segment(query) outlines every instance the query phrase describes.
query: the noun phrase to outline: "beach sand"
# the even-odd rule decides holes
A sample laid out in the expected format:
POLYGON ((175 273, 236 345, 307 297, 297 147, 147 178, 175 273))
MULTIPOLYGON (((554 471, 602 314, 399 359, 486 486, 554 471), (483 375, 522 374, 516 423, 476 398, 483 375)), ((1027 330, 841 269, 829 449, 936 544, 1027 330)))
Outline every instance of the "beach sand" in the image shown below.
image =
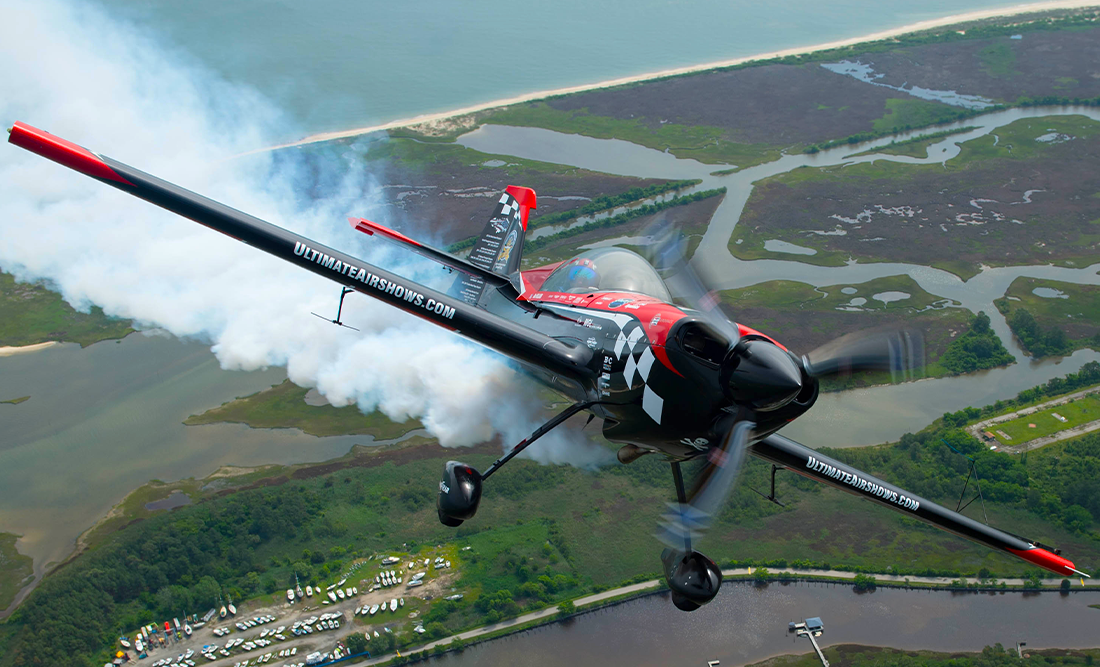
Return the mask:
POLYGON ((24 346, 6 346, 0 347, 0 357, 12 356, 18 354, 29 353, 34 352, 61 344, 56 341, 48 341, 42 343, 24 346))
POLYGON ((744 64, 749 62, 811 53, 897 37, 901 35, 972 21, 1046 11, 1100 6, 1097 0, 1052 0, 956 14, 937 19, 914 23, 849 39, 725 60, 619 78, 600 82, 550 90, 539 91, 433 114, 427 114, 373 126, 314 134, 294 142, 258 149, 247 154, 317 143, 426 123, 438 122, 472 113, 546 98, 552 96, 577 93, 744 64))

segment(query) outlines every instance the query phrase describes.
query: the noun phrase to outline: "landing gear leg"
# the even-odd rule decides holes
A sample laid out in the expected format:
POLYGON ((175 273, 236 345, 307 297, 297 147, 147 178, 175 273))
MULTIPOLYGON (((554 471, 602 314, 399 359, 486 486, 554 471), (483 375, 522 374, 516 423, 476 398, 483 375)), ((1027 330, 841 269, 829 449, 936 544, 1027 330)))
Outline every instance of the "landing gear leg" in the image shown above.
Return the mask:
MULTIPOLYGON (((702 554, 692 549, 689 531, 684 530, 684 550, 666 548, 661 555, 666 581, 670 589, 673 603, 679 609, 686 611, 693 611, 712 600, 718 594, 722 581, 722 573, 714 562, 702 554)), ((688 506, 679 462, 671 462, 678 503, 682 507, 688 506)))
POLYGON ((437 496, 437 510, 440 521, 446 526, 455 527, 474 516, 477 510, 482 490, 482 482, 538 439, 577 413, 594 405, 597 401, 585 401, 571 406, 538 428, 526 439, 517 444, 513 449, 493 463, 483 475, 473 467, 457 461, 449 461, 446 465, 437 496))

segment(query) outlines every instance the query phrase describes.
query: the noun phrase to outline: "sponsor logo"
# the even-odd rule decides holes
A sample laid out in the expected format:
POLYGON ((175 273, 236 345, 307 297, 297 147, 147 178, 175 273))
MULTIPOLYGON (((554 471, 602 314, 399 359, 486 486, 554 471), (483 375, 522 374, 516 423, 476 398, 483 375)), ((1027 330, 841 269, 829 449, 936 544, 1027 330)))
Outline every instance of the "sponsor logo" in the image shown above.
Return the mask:
POLYGON ((609 309, 615 309, 624 306, 633 302, 634 300, 630 298, 619 298, 607 304, 609 309))
POLYGON ((661 314, 659 313, 652 318, 650 323, 650 327, 656 327, 659 323, 661 320, 661 314))
POLYGON ((597 349, 599 345, 597 340, 593 336, 587 339, 586 343, 589 348, 593 350, 597 349))
POLYGON ((439 484, 439 488, 441 492, 445 494, 449 493, 449 488, 445 482, 441 480, 439 484))
POLYGON ((499 272, 503 271, 507 264, 518 237, 518 230, 512 229, 504 243, 503 248, 492 270, 499 272))
POLYGON ((843 471, 817 460, 813 457, 809 457, 805 465, 807 469, 839 481, 870 495, 912 511, 919 509, 919 502, 896 492, 864 479, 854 474, 843 471))
POLYGON ((447 319, 453 319, 456 309, 444 303, 437 301, 401 284, 380 277, 364 269, 342 261, 311 248, 300 242, 295 242, 294 254, 343 276, 352 278, 378 293, 392 296, 396 300, 402 300, 413 306, 424 309, 447 319))
POLYGON ((506 227, 507 222, 502 218, 493 218, 490 222, 494 233, 501 234, 506 227))

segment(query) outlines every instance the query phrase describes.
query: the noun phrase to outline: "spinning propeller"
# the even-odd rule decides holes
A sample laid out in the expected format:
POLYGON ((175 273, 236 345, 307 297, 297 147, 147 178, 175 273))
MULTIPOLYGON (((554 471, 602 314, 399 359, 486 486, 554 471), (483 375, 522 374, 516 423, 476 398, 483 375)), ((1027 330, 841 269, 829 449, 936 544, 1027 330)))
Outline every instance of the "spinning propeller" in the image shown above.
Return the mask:
POLYGON ((713 597, 721 583, 721 573, 713 562, 692 549, 692 541, 698 539, 711 525, 735 486, 760 413, 780 409, 796 398, 806 384, 831 376, 847 376, 859 372, 888 371, 895 378, 912 376, 923 364, 923 343, 919 333, 904 330, 848 335, 822 346, 799 358, 763 337, 744 336, 726 312, 711 282, 686 261, 683 236, 660 222, 649 234, 654 239, 649 260, 664 274, 671 292, 701 315, 712 333, 728 346, 720 371, 722 386, 733 403, 729 410, 731 418, 717 428, 724 434, 720 443, 709 450, 703 468, 686 494, 678 465, 674 463, 679 502, 670 505, 658 524, 657 538, 668 546, 662 558, 675 605, 690 612, 713 597))

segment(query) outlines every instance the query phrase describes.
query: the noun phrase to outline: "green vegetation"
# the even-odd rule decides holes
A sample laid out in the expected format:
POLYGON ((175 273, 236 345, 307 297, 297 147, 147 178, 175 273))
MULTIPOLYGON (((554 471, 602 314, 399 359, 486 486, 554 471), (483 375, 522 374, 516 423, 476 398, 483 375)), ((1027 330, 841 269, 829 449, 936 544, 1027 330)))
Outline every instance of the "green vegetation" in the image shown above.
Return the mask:
POLYGON ((1085 363, 1078 372, 1067 374, 1066 376, 1053 378, 1045 384, 1020 392, 1015 399, 999 400, 982 408, 968 407, 955 413, 946 413, 943 418, 945 425, 956 427, 962 427, 969 423, 1007 413, 1033 405, 1098 384, 1100 384, 1100 362, 1085 363))
MULTIPOLYGON (((592 592, 660 576, 651 530, 670 495, 668 466, 652 457, 594 472, 517 460, 487 485, 479 515, 455 531, 438 525, 431 481, 454 452, 432 445, 359 448, 348 457, 327 463, 246 472, 248 484, 225 475, 198 482, 201 502, 148 516, 111 533, 101 532, 85 552, 45 579, 0 631, 0 665, 58 664, 101 665, 114 638, 127 628, 208 606, 212 595, 229 594, 243 606, 252 598, 271 602, 300 574, 303 583, 334 580, 356 560, 403 543, 410 554, 439 543, 454 563, 462 601, 435 600, 422 618, 434 633, 451 633, 592 592)), ((873 504, 794 475, 780 475, 777 490, 787 507, 776 507, 751 491, 768 485, 770 467, 754 460, 746 464, 743 480, 700 548, 718 561, 734 567, 841 567, 867 575, 876 572, 960 577, 961 572, 1031 576, 1032 566, 951 536, 873 504)), ((826 453, 938 502, 955 502, 968 462, 942 442, 977 459, 991 518, 1015 532, 1065 547, 1085 572, 1100 567, 1100 541, 1094 517, 1100 516, 1100 434, 1062 443, 1023 458, 992 452, 956 428, 954 417, 949 416, 895 445, 830 451, 826 453)), ((462 452, 461 459, 483 469, 499 452, 488 446, 462 452)), ((1056 384, 1060 389, 1100 375, 1100 363, 1056 384)), ((395 638, 401 648, 419 640, 404 631, 395 638)), ((140 500, 164 497, 164 487, 141 495, 140 500)))
POLYGON ((26 401, 30 399, 30 395, 16 398, 0 401, 0 404, 10 404, 17 405, 26 401))
POLYGON ((990 327, 990 318, 983 312, 978 312, 972 320, 969 331, 953 341, 938 362, 954 375, 1007 365, 1014 362, 1014 358, 1005 348, 1000 340, 990 327))
POLYGON ((802 151, 811 154, 839 146, 855 144, 907 131, 935 125, 940 125, 980 115, 991 110, 970 110, 917 99, 904 99, 892 98, 887 100, 884 116, 874 121, 872 130, 851 135, 847 137, 809 145, 802 151))
POLYGON ((991 43, 980 51, 978 55, 982 71, 994 77, 1007 78, 1020 74, 1015 68, 1016 60, 1016 53, 1010 44, 1003 41, 991 43))
POLYGON ((639 119, 626 120, 590 114, 588 110, 566 111, 554 109, 544 102, 532 102, 505 108, 491 113, 483 122, 489 124, 534 127, 604 139, 618 139, 670 153, 681 159, 694 159, 707 164, 735 164, 741 168, 771 161, 780 157, 782 147, 763 144, 738 143, 728 140, 726 131, 717 127, 680 125, 675 123, 651 124, 639 119))
POLYGON ((87 313, 77 312, 56 293, 39 284, 18 283, 10 273, 0 273, 0 346, 23 346, 52 341, 77 342, 83 347, 104 340, 122 338, 133 331, 130 322, 106 316, 100 308, 94 307, 87 313))
MULTIPOLYGON (((572 221, 579 217, 604 213, 619 207, 629 206, 643 200, 653 198, 666 193, 678 191, 699 184, 701 180, 693 179, 654 184, 646 187, 634 187, 617 195, 602 195, 595 198, 587 204, 573 209, 543 216, 532 217, 528 226, 528 232, 541 227, 564 224, 572 221)), ((449 246, 448 251, 453 254, 472 247, 478 237, 474 236, 463 240, 449 246)))
POLYGON ((999 424, 990 429, 1004 445, 1019 445, 1038 438, 1047 436, 1091 422, 1100 420, 1100 399, 1094 394, 1070 402, 999 424), (1003 437, 996 431, 1002 431, 1010 436, 1008 440, 1003 437), (1055 414, 1064 418, 1064 422, 1058 419, 1055 414), (1036 428, 1030 428, 1033 423, 1036 428))
POLYGON ((999 310, 1005 315, 1011 329, 1024 348, 1035 357, 1068 355, 1077 349, 1088 347, 1100 350, 1100 286, 1085 285, 1033 278, 1021 277, 1013 281, 1004 297, 995 301, 999 310), (1037 290, 1052 290, 1061 297, 1041 297, 1033 293, 1037 290))
POLYGON ((652 215, 668 208, 685 205, 711 197, 722 195, 726 192, 725 187, 716 189, 700 191, 666 200, 634 207, 620 214, 599 219, 552 234, 529 240, 524 245, 524 253, 533 252, 558 241, 598 229, 604 229, 617 226, 643 216, 652 215))
MULTIPOLYGON (((1030 657, 1025 663, 1020 660, 1014 648, 1006 648, 999 644, 988 646, 978 653, 946 653, 927 651, 907 651, 890 648, 845 644, 826 647, 823 652, 830 663, 847 667, 879 667, 886 665, 894 667, 1017 667, 1022 664, 1091 666, 1100 660, 1100 649, 1058 649, 1026 650, 1030 657)), ((783 655, 754 664, 748 667, 817 667, 821 664, 814 652, 799 655, 783 655)))
POLYGON ((594 199, 589 203, 571 210, 532 219, 529 229, 564 224, 583 216, 594 215, 606 212, 619 207, 628 206, 645 199, 649 199, 670 192, 677 191, 700 184, 700 179, 690 179, 657 184, 643 188, 639 187, 632 188, 618 195, 603 195, 594 199))
POLYGON ((234 400, 221 406, 187 418, 184 424, 195 425, 227 422, 232 423, 242 423, 254 428, 297 428, 309 434, 318 436, 368 434, 377 439, 393 439, 416 428, 418 424, 412 420, 403 424, 395 423, 377 411, 367 414, 362 413, 356 406, 334 407, 330 405, 310 406, 304 401, 308 390, 287 381, 252 395, 234 400))
POLYGON ((16 542, 20 536, 9 533, 0 533, 0 610, 6 609, 12 602, 20 589, 24 587, 33 576, 32 559, 19 553, 16 547, 16 542))
POLYGON ((899 141, 893 141, 888 145, 866 151, 853 155, 853 157, 875 154, 902 155, 918 158, 924 158, 928 155, 927 150, 930 145, 946 137, 975 130, 976 126, 967 126, 961 128, 941 131, 925 134, 910 139, 899 141))

